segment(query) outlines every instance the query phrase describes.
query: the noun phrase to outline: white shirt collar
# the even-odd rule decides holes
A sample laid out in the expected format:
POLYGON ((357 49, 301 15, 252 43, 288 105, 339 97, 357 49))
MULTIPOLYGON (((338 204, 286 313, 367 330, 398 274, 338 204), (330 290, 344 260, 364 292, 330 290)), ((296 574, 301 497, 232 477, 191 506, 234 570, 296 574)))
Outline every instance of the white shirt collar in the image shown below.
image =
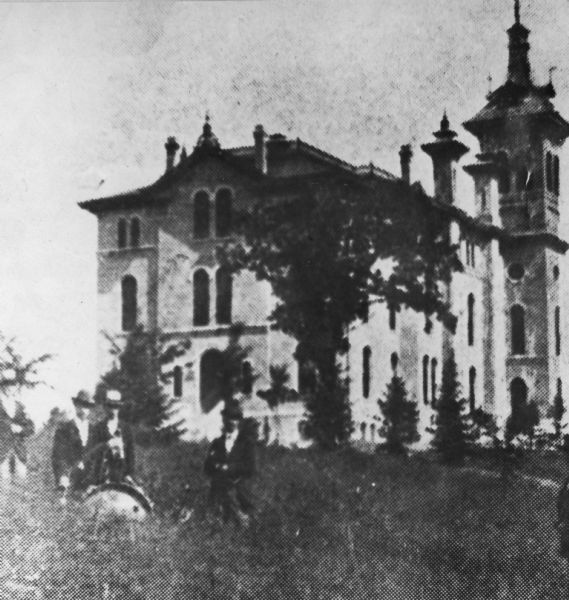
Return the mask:
POLYGON ((227 452, 230 452, 234 444, 238 434, 238 430, 236 429, 231 433, 226 432, 225 435, 225 447, 227 452))
POLYGON ((89 425, 88 420, 80 420, 75 414, 73 420, 79 432, 82 443, 86 445, 88 437, 89 425))

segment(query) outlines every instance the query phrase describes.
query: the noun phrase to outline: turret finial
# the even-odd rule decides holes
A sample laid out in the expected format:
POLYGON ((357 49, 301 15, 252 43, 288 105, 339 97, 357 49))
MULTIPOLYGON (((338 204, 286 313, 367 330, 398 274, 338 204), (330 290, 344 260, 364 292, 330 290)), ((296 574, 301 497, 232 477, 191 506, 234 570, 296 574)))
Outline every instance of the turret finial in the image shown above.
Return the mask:
POLYGON ((519 0, 515 0, 514 12, 515 14, 515 23, 518 24, 520 23, 520 4, 519 0))

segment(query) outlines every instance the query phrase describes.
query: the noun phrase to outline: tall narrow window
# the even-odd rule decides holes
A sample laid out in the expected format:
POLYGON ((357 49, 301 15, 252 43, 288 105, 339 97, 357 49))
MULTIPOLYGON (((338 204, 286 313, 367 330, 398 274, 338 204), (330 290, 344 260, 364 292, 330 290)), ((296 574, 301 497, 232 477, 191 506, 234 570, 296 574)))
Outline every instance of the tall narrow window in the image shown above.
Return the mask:
POLYGON ((131 220, 130 229, 131 229, 130 234, 130 245, 135 248, 140 245, 140 219, 136 217, 131 220))
POLYGON ((557 381, 557 395, 561 397, 562 395, 562 382, 561 378, 558 378, 557 381))
POLYGON ((395 307, 390 305, 389 308, 389 326, 391 330, 395 330, 396 328, 396 320, 397 322, 396 315, 396 311, 395 307))
POLYGON ((364 398, 368 398, 370 391, 370 383, 371 375, 370 371, 371 361, 371 348, 367 346, 363 348, 362 357, 362 394, 364 398))
POLYGON ((194 275, 194 320, 194 325, 198 326, 209 325, 209 303, 210 305, 209 277, 206 271, 200 268, 194 275))
POLYGON ((474 313, 475 299, 472 293, 468 295, 467 304, 467 312, 468 310, 467 319, 467 329, 468 345, 473 347, 474 343, 474 313))
POLYGON ((222 189, 217 192, 215 201, 216 235, 218 237, 226 237, 231 234, 232 208, 232 195, 230 189, 222 189))
POLYGON ((122 302, 122 331, 131 331, 135 329, 137 320, 137 281, 133 276, 127 275, 122 280, 121 286, 122 302))
POLYGON ((431 404, 434 406, 436 403, 437 381, 437 370, 438 362, 436 358, 431 359, 431 404))
POLYGON ((251 363, 248 361, 244 361, 242 365, 242 390, 244 394, 249 395, 252 393, 253 385, 253 372, 251 363))
POLYGON ((173 395, 178 398, 183 396, 183 370, 181 366, 175 366, 173 370, 173 395))
POLYGON ((546 152, 546 189, 549 191, 553 191, 553 158, 551 152, 546 152))
POLYGON ((517 355, 525 354, 526 350, 525 321, 525 316, 523 307, 519 305, 514 305, 511 309, 511 348, 512 354, 517 355))
POLYGON ((210 214, 209 197, 207 193, 203 191, 199 191, 194 198, 194 238, 201 239, 209 237, 210 233, 210 214))
POLYGON ((473 365, 469 370, 469 404, 470 410, 472 413, 475 409, 476 401, 476 370, 473 365))
POLYGON ((426 355, 424 355, 422 363, 422 376, 423 398, 424 403, 426 406, 429 402, 429 357, 426 355))
POLYGON ((397 373, 397 369, 399 361, 398 353, 394 352, 393 352, 390 357, 391 367, 394 375, 398 374, 397 373))
POLYGON ((127 243, 127 223, 125 219, 121 218, 118 222, 118 232, 117 230, 118 237, 118 241, 117 239, 119 249, 125 248, 127 243))
POLYGON ((553 158, 553 191, 558 195, 560 192, 560 165, 559 158, 556 154, 553 158))
POLYGON ((230 324, 232 319, 232 278, 231 274, 228 270, 221 268, 216 273, 216 321, 220 324, 230 324))
POLYGON ((558 357, 561 353, 561 336, 560 313, 560 308, 558 305, 555 309, 555 351, 558 357))

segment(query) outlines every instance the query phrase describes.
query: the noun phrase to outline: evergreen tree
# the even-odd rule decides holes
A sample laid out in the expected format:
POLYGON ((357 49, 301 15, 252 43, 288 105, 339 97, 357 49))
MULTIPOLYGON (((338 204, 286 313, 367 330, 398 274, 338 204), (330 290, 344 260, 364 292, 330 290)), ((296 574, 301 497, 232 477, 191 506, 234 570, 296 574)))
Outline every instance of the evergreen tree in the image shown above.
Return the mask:
POLYGON ((448 235, 449 216, 436 208, 420 189, 381 179, 330 174, 325 181, 302 181, 295 196, 278 199, 263 197, 252 210, 240 214, 237 219, 242 241, 228 245, 221 254, 228 266, 235 271, 248 268, 260 279, 270 283, 277 302, 271 317, 277 328, 296 339, 303 357, 315 364, 318 382, 313 392, 306 397, 307 413, 312 424, 310 428, 324 445, 331 446, 349 439, 353 427, 346 388, 338 362, 348 349, 347 330, 355 319, 365 317, 370 297, 387 302, 397 309, 404 306, 426 313, 428 329, 434 315, 452 330, 457 324, 443 293, 443 285, 461 265, 448 235), (384 258, 389 262, 389 268, 383 273, 380 267, 384 258))
POLYGON ((405 446, 419 439, 417 427, 419 416, 419 411, 416 402, 408 400, 404 380, 395 374, 388 385, 384 400, 378 401, 384 419, 383 426, 383 432, 386 438, 386 445, 389 452, 400 453, 405 451, 405 446))
POLYGON ((536 402, 532 400, 529 402, 517 402, 512 405, 512 411, 506 422, 506 441, 509 442, 515 437, 520 434, 528 436, 530 442, 530 446, 533 446, 534 431, 540 421, 540 415, 539 408, 536 402))
POLYGON ((440 396, 436 405, 437 413, 437 422, 433 445, 439 453, 443 462, 448 463, 461 463, 465 456, 467 444, 467 425, 464 413, 465 401, 462 397, 457 375, 457 367, 453 354, 444 362, 442 377, 440 396))
POLYGON ((174 416, 178 405, 177 401, 166 394, 164 387, 170 380, 173 373, 163 371, 175 358, 183 354, 189 348, 189 342, 166 344, 158 331, 146 332, 140 325, 128 335, 125 346, 122 350, 115 346, 115 366, 102 377, 96 389, 95 399, 99 404, 103 403, 106 390, 115 389, 121 392, 123 402, 122 417, 136 428, 139 441, 151 443, 156 442, 168 442, 178 438, 185 430, 181 419, 175 420, 174 416))

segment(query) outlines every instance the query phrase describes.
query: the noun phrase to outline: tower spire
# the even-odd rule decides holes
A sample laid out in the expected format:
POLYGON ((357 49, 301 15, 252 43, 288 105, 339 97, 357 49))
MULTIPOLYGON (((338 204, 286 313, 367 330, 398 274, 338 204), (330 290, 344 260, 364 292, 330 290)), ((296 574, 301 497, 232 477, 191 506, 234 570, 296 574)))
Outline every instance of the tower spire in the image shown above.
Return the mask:
POLYGON ((515 0, 514 10, 515 18, 515 22, 516 24, 520 24, 520 2, 519 0, 515 0))
POLYGON ((508 30, 509 45, 508 80, 520 86, 527 87, 531 86, 531 75, 529 59, 529 51, 530 45, 528 41, 529 30, 521 24, 520 17, 520 0, 515 0, 514 7, 515 24, 508 30))

